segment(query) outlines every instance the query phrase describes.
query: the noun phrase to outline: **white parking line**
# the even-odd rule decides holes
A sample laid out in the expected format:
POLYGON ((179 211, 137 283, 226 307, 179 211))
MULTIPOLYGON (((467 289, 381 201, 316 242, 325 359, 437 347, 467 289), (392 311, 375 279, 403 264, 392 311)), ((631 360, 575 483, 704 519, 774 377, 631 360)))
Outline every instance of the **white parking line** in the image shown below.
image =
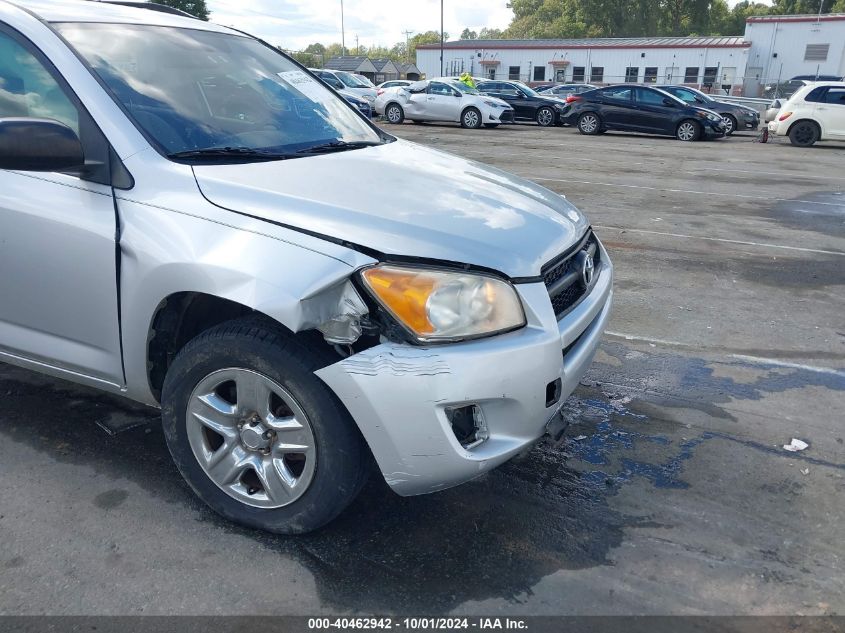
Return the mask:
MULTIPOLYGON (((754 364, 774 366, 795 369, 836 376, 845 378, 845 371, 810 365, 796 363, 769 358, 740 354, 729 354, 730 358, 754 364)), ((649 343, 653 345, 660 345, 672 347, 691 348, 706 350, 706 346, 697 346, 682 342, 656 338, 640 336, 610 331, 605 331, 605 335, 629 341, 649 343)))
POLYGON ((748 241, 702 236, 697 236, 673 233, 604 225, 594 225, 594 227, 609 230, 615 230, 634 233, 638 233, 687 239, 719 242, 742 245, 795 251, 830 255, 845 256, 845 252, 841 251, 835 251, 765 243, 760 243, 748 241))

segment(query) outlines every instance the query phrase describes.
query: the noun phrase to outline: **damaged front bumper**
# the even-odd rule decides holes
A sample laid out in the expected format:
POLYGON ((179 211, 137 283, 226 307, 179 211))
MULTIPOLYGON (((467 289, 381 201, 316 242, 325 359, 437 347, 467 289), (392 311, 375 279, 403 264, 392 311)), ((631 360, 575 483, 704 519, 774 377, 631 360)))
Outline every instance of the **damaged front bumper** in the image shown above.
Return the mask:
POLYGON ((393 343, 383 343, 315 372, 344 403, 366 439, 388 484, 399 494, 406 496, 432 492, 463 483, 507 461, 539 440, 565 400, 576 387, 591 362, 610 314, 612 299, 612 264, 603 250, 597 279, 589 295, 558 322, 543 282, 516 285, 524 305, 528 324, 521 330, 481 340, 422 348, 393 343), (455 410, 476 411, 477 433, 471 442, 455 429, 455 410))

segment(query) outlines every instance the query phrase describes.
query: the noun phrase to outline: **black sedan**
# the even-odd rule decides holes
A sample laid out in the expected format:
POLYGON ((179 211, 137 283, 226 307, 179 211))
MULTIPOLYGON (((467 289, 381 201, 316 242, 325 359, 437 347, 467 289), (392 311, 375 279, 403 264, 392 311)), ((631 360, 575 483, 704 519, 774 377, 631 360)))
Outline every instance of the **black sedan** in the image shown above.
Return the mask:
POLYGON ((713 111, 721 115, 725 123, 727 136, 738 130, 756 130, 760 123, 760 115, 758 111, 741 105, 720 101, 698 90, 684 86, 668 85, 656 86, 656 87, 675 96, 689 104, 696 105, 713 111))
POLYGON ((504 81, 492 80, 477 83, 477 89, 484 94, 503 100, 513 107, 516 121, 535 121, 543 127, 563 124, 561 117, 565 107, 565 102, 561 99, 540 94, 518 81, 504 81))
POLYGON ((565 122, 577 126, 582 134, 600 134, 609 130, 630 131, 674 136, 683 141, 693 141, 705 137, 721 137, 725 135, 725 125, 721 116, 711 110, 687 104, 676 97, 655 88, 633 85, 615 85, 568 97, 564 118, 565 122))

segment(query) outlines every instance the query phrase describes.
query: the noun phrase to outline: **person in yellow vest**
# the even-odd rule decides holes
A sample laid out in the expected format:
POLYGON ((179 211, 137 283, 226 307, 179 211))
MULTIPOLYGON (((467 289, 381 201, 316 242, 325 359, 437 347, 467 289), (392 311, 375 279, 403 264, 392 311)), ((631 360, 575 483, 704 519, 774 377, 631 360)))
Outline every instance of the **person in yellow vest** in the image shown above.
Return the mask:
POLYGON ((459 80, 470 88, 475 90, 476 86, 472 77, 468 72, 464 72, 460 75, 459 80))

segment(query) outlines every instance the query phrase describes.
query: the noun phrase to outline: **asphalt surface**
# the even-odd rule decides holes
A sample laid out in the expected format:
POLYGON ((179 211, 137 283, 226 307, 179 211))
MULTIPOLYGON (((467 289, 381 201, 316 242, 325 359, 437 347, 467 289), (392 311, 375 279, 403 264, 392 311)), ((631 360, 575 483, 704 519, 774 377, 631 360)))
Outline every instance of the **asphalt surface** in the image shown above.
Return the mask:
MULTIPOLYGON (((690 144, 668 139, 618 134, 587 138, 572 130, 519 126, 473 132, 450 126, 387 126, 398 136, 473 158, 525 176, 565 195, 589 216, 613 257, 617 273, 615 314, 594 365, 565 408, 571 423, 564 445, 539 447, 526 458, 453 490, 418 498, 399 498, 375 478, 339 521, 307 537, 285 538, 239 528, 218 518, 194 498, 170 462, 161 431, 153 422, 110 436, 98 423, 132 427, 149 413, 95 392, 0 364, 0 614, 303 614, 336 613, 574 614, 845 614, 845 192, 845 144, 798 149, 781 142, 755 144, 753 135, 690 144), (795 437, 810 443, 804 452, 788 453, 781 446, 795 437)), ((385 186, 374 173, 373 196, 385 186)))

